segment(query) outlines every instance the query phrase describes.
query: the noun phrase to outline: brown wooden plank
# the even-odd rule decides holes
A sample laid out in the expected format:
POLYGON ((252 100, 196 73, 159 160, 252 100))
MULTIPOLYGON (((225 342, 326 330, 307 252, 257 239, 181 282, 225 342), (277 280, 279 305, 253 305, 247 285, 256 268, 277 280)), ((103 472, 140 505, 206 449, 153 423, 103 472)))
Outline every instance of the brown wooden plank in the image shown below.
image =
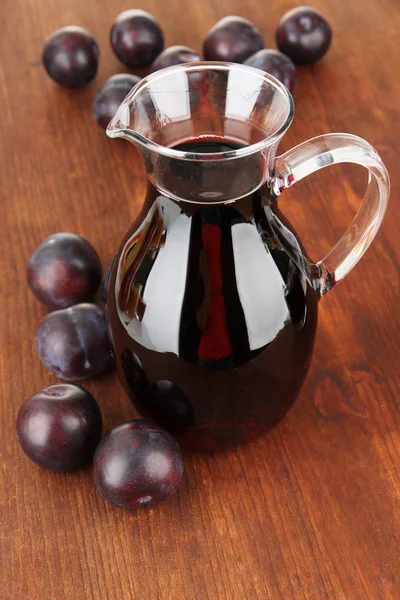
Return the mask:
MULTIPOLYGON (((32 338, 38 321, 47 312, 32 297, 25 283, 25 264, 32 250, 46 235, 63 230, 77 232, 94 242, 106 268, 129 222, 140 206, 145 180, 144 170, 133 147, 109 140, 91 118, 91 104, 97 87, 110 75, 123 70, 108 46, 109 27, 116 14, 129 6, 124 2, 25 0, 4 1, 0 8, 0 174, 1 188, 0 253, 3 262, 0 283, 0 420, 2 427, 0 458, 0 599, 5 600, 171 600, 397 600, 400 596, 399 566, 400 492, 399 396, 400 324, 398 305, 400 264, 398 191, 400 184, 397 153, 400 133, 400 80, 398 76, 399 0, 314 0, 313 4, 324 12, 334 28, 333 48, 319 65, 299 69, 295 121, 282 144, 282 150, 324 131, 348 131, 366 137, 382 155, 392 176, 393 194, 387 218, 373 247, 348 279, 321 303, 320 322, 312 368, 297 404, 283 423, 265 438, 245 448, 215 456, 185 455, 186 472, 179 495, 159 506, 130 514, 105 503, 93 487, 90 468, 66 475, 50 474, 30 463, 20 450, 15 437, 15 416, 23 399, 56 380, 38 363, 32 338), (101 62, 98 77, 86 90, 71 92, 58 88, 50 81, 39 64, 42 43, 53 30, 67 24, 79 24, 91 30, 100 44, 101 62)), ((311 255, 320 258, 344 230, 356 208, 365 177, 360 168, 333 167, 286 191, 286 209, 311 255)), ((269 47, 280 15, 299 1, 228 0, 195 2, 150 0, 134 4, 150 11, 163 23, 167 44, 186 44, 200 51, 202 37, 219 17, 237 13, 257 23, 269 47)), ((106 428, 135 415, 114 376, 104 376, 86 384, 102 405, 106 428)))

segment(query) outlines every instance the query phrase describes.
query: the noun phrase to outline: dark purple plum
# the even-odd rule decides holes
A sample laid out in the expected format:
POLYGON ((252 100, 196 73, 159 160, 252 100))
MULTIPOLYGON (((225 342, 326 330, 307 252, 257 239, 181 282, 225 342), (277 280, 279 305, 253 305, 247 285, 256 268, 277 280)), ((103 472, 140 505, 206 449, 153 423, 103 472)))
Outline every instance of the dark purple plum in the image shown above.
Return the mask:
POLYGON ((143 10, 137 9, 130 9, 119 14, 112 26, 111 31, 111 45, 118 59, 123 63, 131 67, 147 66, 151 64, 158 55, 162 52, 164 45, 164 40, 162 31, 156 19, 149 13, 143 10))
POLYGON ((183 460, 179 447, 170 434, 154 423, 144 420, 135 420, 119 425, 108 432, 98 445, 93 462, 94 470, 94 482, 101 495, 108 501, 120 507, 132 509, 142 505, 166 499, 177 490, 183 473, 183 460))
POLYGON ((149 386, 148 395, 148 404, 152 419, 158 424, 167 430, 172 433, 179 433, 186 429, 194 423, 194 414, 192 405, 189 399, 179 386, 168 380, 159 380, 154 382, 149 386))
POLYGON ((236 16, 229 16, 223 18, 218 22, 214 26, 208 33, 204 41, 203 48, 203 53, 206 60, 213 61, 225 61, 241 63, 264 46, 263 40, 258 29, 249 21, 243 18, 236 16))
POLYGON ((43 389, 32 396, 23 403, 18 413, 16 423, 18 440, 23 450, 31 460, 43 467, 55 471, 69 471, 89 462, 93 457, 94 452, 101 436, 102 426, 102 419, 100 410, 93 396, 82 387, 71 384, 56 384, 43 389))
POLYGON ((66 308, 75 304, 89 300, 94 296, 100 284, 102 273, 100 260, 96 251, 88 241, 78 235, 71 233, 57 233, 49 237, 41 243, 30 258, 27 268, 27 278, 29 286, 37 298, 48 307, 54 309, 66 308))
POLYGON ((47 72, 51 78, 59 84, 65 87, 82 87, 88 84, 96 75, 98 67, 99 50, 96 42, 92 35, 86 30, 77 26, 68 26, 60 29, 54 32, 45 43, 42 53, 42 62, 47 72))
POLYGON ((283 83, 288 88, 290 92, 293 92, 296 80, 296 67, 289 57, 278 51, 271 49, 262 49, 247 59, 244 64, 250 66, 260 69, 270 74, 283 83))
POLYGON ((47 314, 40 323, 36 332, 36 346, 39 357, 42 362, 49 370, 62 379, 74 381, 84 379, 99 374, 113 365, 113 355, 107 329, 104 310, 93 304, 85 303, 47 314))
POLYGON ((152 64, 150 71, 152 72, 175 65, 197 61, 201 60, 200 56, 192 49, 186 46, 175 45, 177 46, 172 46, 164 50, 155 60, 152 64))
POLYGON ((302 6, 293 9, 286 13, 282 18, 276 31, 276 42, 279 50, 291 58, 295 64, 312 64, 322 58, 330 47, 332 36, 332 31, 329 24, 323 15, 317 10, 311 7, 302 6))
POLYGON ((93 115, 101 127, 105 129, 115 114, 120 105, 130 91, 141 79, 136 75, 123 73, 112 76, 104 83, 97 93, 93 103, 93 115))

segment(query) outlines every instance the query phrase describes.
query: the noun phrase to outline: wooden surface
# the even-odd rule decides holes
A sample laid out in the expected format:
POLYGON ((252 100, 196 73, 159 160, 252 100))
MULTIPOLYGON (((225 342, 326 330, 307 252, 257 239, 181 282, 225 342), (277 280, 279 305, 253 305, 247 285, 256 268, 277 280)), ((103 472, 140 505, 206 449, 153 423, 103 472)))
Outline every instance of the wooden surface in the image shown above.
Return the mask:
MULTIPOLYGON (((218 456, 185 456, 185 474, 179 495, 159 506, 130 514, 105 503, 94 489, 90 468, 66 475, 48 473, 28 461, 16 442, 15 415, 24 398, 56 380, 39 363, 34 348, 34 331, 45 310, 27 290, 24 267, 34 247, 51 232, 75 231, 94 242, 106 267, 140 203, 146 177, 133 147, 107 138, 91 117, 91 104, 97 87, 110 75, 123 70, 108 46, 109 27, 115 15, 130 4, 92 0, 2 0, 0 10, 0 174, 1 186, 0 255, 2 261, 0 283, 0 600, 343 600, 399 600, 400 547, 400 439, 399 196, 400 79, 398 75, 400 12, 399 0, 312 0, 330 20, 334 31, 333 47, 321 64, 299 70, 295 121, 282 144, 282 150, 322 132, 347 131, 366 137, 383 156, 392 178, 393 192, 386 220, 372 248, 346 281, 322 301, 315 353, 309 377, 292 412, 270 435, 248 447, 218 456), (100 43, 101 61, 98 76, 89 88, 74 93, 59 88, 48 79, 39 63, 42 43, 55 28, 74 23, 89 28, 100 43)), ((357 207, 366 175, 358 168, 332 167, 285 192, 287 212, 312 256, 319 259, 343 231, 357 207)), ((201 40, 215 21, 226 14, 239 14, 256 22, 271 47, 278 17, 299 1, 185 0, 141 0, 133 5, 150 10, 163 23, 167 45, 182 43, 201 51, 201 40)), ((106 429, 135 415, 113 375, 86 384, 102 405, 106 429)))

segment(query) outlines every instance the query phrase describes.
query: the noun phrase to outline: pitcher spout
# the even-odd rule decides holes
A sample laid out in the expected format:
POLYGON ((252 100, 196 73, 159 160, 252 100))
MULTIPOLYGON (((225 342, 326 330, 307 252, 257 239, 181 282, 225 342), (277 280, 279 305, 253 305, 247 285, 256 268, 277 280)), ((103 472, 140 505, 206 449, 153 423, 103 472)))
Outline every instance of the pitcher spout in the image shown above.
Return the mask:
POLYGON ((112 138, 121 137, 136 145, 143 157, 150 181, 162 194, 175 200, 196 203, 229 203, 251 194, 268 181, 279 141, 293 119, 293 103, 290 92, 275 79, 260 70, 238 64, 201 62, 195 62, 160 70, 141 80, 131 91, 121 105, 107 128, 107 135, 112 138), (204 142, 211 142, 210 149, 204 151, 204 142), (221 151, 215 152, 215 142, 220 143, 221 151))
POLYGON ((120 106, 117 111, 115 115, 108 125, 106 129, 106 134, 111 138, 116 138, 120 137, 124 139, 127 139, 133 143, 135 143, 135 134, 136 132, 130 129, 130 111, 129 104, 124 103, 127 101, 124 101, 120 106))

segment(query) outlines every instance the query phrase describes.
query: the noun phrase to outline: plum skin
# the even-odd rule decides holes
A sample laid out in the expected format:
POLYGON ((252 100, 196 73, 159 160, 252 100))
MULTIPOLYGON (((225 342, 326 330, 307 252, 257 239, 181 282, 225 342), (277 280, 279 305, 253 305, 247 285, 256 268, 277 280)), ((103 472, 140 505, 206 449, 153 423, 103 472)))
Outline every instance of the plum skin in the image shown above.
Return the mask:
POLYGON ((110 34, 111 45, 118 59, 123 63, 130 67, 146 66, 151 64, 158 55, 162 52, 164 45, 164 41, 163 34, 159 25, 155 18, 149 13, 140 9, 131 9, 123 12, 118 15, 112 26, 110 34))
POLYGON ((102 128, 106 129, 109 123, 114 116, 120 105, 131 90, 141 80, 138 76, 131 74, 124 73, 122 74, 117 74, 109 78, 101 87, 97 93, 93 103, 93 114, 96 120, 102 128))
POLYGON ((311 7, 303 6, 292 9, 286 13, 282 18, 277 28, 275 37, 277 45, 280 51, 289 56, 294 63, 301 65, 312 64, 319 60, 325 55, 331 44, 332 36, 332 31, 330 25, 322 14, 317 10, 311 7))
POLYGON ((96 76, 98 65, 99 50, 96 42, 92 35, 86 30, 81 27, 75 26, 68 26, 55 31, 48 39, 45 44, 42 53, 42 63, 49 76, 60 85, 67 87, 82 87, 86 85, 96 76))
POLYGON ((154 72, 161 69, 180 64, 198 61, 202 60, 200 57, 191 47, 175 45, 165 49, 154 61, 151 66, 150 72, 154 72))
POLYGON ((218 21, 208 33, 203 44, 203 52, 205 60, 214 61, 225 61, 241 63, 264 46, 263 40, 258 29, 249 21, 240 17, 234 16, 228 16, 218 21))
POLYGON ((271 49, 262 49, 247 59, 244 64, 264 71, 270 74, 283 83, 289 90, 292 93, 295 86, 296 78, 296 67, 289 57, 278 51, 271 49))
POLYGON ((91 461, 96 447, 100 439, 102 430, 102 418, 100 410, 92 395, 82 387, 72 384, 63 384, 59 383, 43 389, 32 396, 23 403, 19 410, 16 423, 18 440, 23 450, 32 461, 45 468, 53 471, 64 472, 72 470, 91 461))
POLYGON ((166 499, 177 490, 183 473, 183 462, 181 453, 178 445, 170 435, 156 424, 146 420, 134 420, 117 426, 109 431, 100 442, 96 450, 93 463, 95 484, 102 497, 111 503, 123 508, 132 509, 148 503, 153 503, 166 499))
POLYGON ((66 308, 73 305, 90 300, 95 294, 101 282, 102 272, 100 260, 96 251, 89 242, 77 234, 64 232, 54 234, 43 241, 33 253, 28 263, 27 270, 27 279, 29 287, 39 301, 49 308, 56 309, 66 308))
POLYGON ((66 380, 75 381, 94 376, 110 368, 114 363, 106 322, 104 311, 96 305, 88 303, 83 303, 68 308, 53 312, 45 316, 39 324, 36 333, 35 339, 38 356, 44 365, 57 376, 66 380))

